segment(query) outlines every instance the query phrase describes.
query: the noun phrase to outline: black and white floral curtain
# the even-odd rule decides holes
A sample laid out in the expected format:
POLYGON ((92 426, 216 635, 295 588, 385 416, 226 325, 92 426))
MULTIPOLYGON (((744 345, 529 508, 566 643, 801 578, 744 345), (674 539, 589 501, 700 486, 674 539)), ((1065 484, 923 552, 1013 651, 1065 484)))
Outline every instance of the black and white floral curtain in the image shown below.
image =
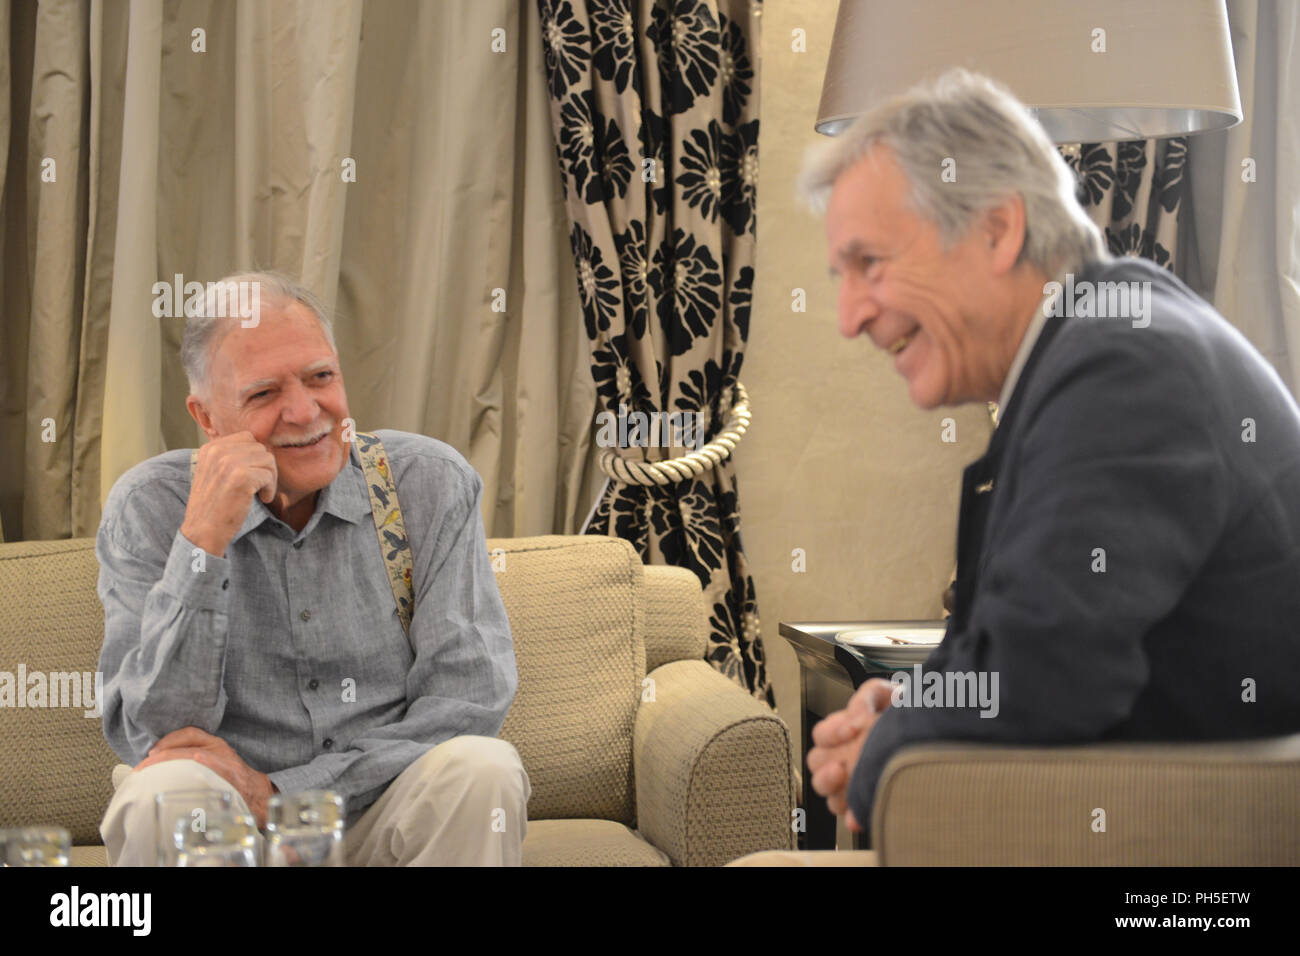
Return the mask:
POLYGON ((1130 142, 1082 144, 1076 147, 1062 147, 1062 153, 1079 178, 1077 195, 1086 212, 1102 230, 1111 256, 1143 256, 1173 271, 1177 249, 1178 221, 1181 205, 1187 148, 1186 136, 1130 142))
MULTIPOLYGON (((760 2, 748 0, 538 0, 552 108, 555 148, 564 186, 575 263, 600 410, 610 413, 699 413, 709 441, 729 417, 744 356, 754 278, 756 215, 760 2)), ((633 543, 645 561, 689 568, 699 578, 712 613, 708 661, 768 704, 774 704, 764 660, 753 579, 742 546, 736 481, 730 460, 693 479, 660 487, 609 482, 595 511, 589 533, 617 535, 633 543)), ((682 454, 684 449, 622 448, 619 455, 655 461, 682 454)))

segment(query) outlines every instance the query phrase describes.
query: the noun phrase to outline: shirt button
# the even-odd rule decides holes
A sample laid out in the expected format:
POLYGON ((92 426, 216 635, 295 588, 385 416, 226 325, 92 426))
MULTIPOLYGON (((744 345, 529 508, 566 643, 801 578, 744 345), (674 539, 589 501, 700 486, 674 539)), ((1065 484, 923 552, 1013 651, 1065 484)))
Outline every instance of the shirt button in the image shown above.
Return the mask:
POLYGON ((332 748, 334 742, 333 742, 332 738, 325 738, 322 742, 322 747, 327 750, 332 748))
POLYGON ((310 610, 305 609, 300 612, 300 619, 305 622, 309 621, 311 617, 311 613, 310 610))
POLYGON ((229 579, 224 579, 222 585, 222 590, 227 590, 229 586, 229 579))
POLYGON ((303 544, 303 540, 298 540, 293 543, 293 547, 296 549, 300 549, 303 544))
POLYGON ((314 678, 309 681, 308 686, 310 690, 316 690, 319 686, 319 680, 314 678))

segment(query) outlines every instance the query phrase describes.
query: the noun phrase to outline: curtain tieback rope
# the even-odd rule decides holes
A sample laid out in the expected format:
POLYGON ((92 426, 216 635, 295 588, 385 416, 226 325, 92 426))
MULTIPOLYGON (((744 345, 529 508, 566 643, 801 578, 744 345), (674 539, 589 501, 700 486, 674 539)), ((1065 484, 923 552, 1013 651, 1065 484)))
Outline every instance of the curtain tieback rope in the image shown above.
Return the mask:
POLYGON ((723 428, 715 438, 694 452, 659 462, 649 462, 625 459, 611 449, 605 450, 598 461, 602 470, 609 478, 629 484, 661 486, 692 479, 717 466, 729 458, 749 426, 752 416, 749 397, 743 385, 737 380, 734 392, 734 401, 723 428))

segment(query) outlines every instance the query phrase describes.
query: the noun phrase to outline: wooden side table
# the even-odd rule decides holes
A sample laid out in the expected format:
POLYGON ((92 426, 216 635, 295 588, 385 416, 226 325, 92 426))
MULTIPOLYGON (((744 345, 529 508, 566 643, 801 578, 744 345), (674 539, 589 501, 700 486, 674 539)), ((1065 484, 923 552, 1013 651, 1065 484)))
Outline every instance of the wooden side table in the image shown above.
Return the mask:
MULTIPOLYGON (((863 659, 835 641, 835 635, 845 630, 874 627, 945 627, 946 621, 901 621, 780 622, 779 633, 790 643, 799 660, 802 724, 800 761, 801 765, 805 830, 798 839, 802 850, 832 850, 836 848, 837 822, 825 799, 813 790, 806 756, 812 746, 812 727, 833 712, 845 708, 856 689, 870 677, 888 678, 894 672, 873 669, 863 659)), ((852 834, 852 849, 861 849, 864 842, 860 834, 852 834)), ((861 821, 865 827, 870 821, 861 821)))

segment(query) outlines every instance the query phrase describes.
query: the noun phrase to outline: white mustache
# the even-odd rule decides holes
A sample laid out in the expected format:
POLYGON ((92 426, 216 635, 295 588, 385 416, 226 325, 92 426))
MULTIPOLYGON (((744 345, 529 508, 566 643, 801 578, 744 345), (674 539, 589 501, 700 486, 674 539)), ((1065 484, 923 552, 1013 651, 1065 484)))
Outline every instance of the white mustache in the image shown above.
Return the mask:
POLYGON ((310 443, 328 435, 334 430, 332 424, 322 431, 305 436, 277 440, 272 443, 274 447, 283 447, 291 445, 297 445, 310 443))

